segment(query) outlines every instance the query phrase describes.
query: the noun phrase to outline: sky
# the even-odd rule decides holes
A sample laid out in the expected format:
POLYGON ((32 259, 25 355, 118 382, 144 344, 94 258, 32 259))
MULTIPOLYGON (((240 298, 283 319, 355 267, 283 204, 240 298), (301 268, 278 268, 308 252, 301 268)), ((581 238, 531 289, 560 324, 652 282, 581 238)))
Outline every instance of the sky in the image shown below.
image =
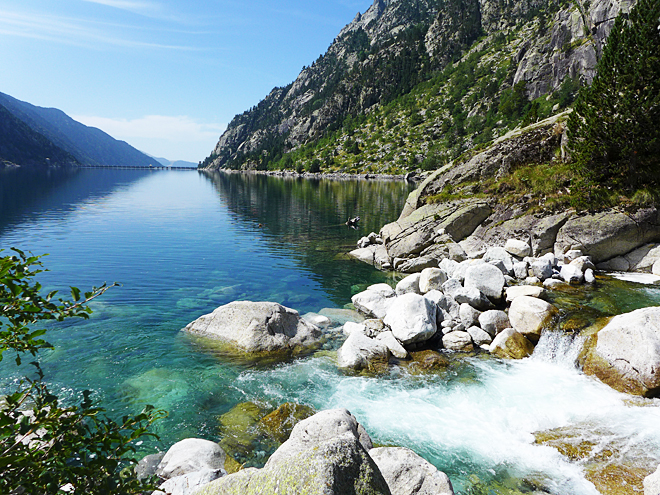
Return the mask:
POLYGON ((287 85, 295 79, 303 66, 309 65, 326 51, 343 26, 371 5, 371 0, 142 0, 0 0, 0 91, 38 106, 58 108, 84 124, 97 127, 147 153, 172 160, 201 161, 212 152, 219 137, 233 117, 255 105, 275 87, 287 85))

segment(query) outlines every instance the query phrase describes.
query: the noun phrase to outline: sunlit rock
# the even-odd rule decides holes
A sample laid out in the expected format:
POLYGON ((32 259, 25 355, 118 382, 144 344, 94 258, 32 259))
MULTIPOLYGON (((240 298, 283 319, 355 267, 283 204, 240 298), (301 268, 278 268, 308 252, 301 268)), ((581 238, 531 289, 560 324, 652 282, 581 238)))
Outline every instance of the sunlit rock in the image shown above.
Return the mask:
POLYGON ((549 303, 538 298, 526 296, 520 296, 513 301, 509 311, 509 319, 513 328, 534 343, 538 342, 542 332, 551 323, 553 319, 558 313, 557 309, 549 303))

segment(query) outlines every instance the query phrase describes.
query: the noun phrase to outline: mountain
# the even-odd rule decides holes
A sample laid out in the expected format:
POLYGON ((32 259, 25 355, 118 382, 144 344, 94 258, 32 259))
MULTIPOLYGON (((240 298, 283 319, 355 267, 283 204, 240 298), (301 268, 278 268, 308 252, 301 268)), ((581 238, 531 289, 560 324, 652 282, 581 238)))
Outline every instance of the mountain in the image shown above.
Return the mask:
POLYGON ((0 105, 0 169, 17 165, 31 167, 68 166, 78 165, 77 160, 69 153, 61 149, 45 137, 33 130, 29 126, 9 112, 4 106, 0 105))
POLYGON ((135 166, 148 167, 154 164, 154 160, 122 141, 118 141, 99 129, 86 126, 74 120, 60 110, 52 108, 42 108, 16 99, 0 92, 0 105, 4 106, 12 115, 65 151, 71 154, 81 164, 87 166, 135 166))
POLYGON ((210 156, 203 163, 202 168, 291 168, 292 161, 311 163, 317 159, 327 168, 383 171, 414 169, 427 159, 450 160, 466 150, 504 134, 524 120, 539 120, 559 103, 558 111, 570 104, 578 85, 590 83, 606 37, 618 13, 630 11, 632 0, 515 0, 378 0, 343 29, 326 52, 310 66, 304 68, 294 83, 273 90, 256 106, 233 119, 210 156), (362 153, 367 148, 374 148, 367 161, 362 153), (362 130, 364 141, 352 134, 362 130), (400 126, 395 136, 389 131, 400 126))
POLYGON ((153 157, 152 155, 148 155, 162 165, 168 167, 174 167, 195 168, 199 167, 197 163, 180 160, 172 161, 168 159, 160 157, 153 157))

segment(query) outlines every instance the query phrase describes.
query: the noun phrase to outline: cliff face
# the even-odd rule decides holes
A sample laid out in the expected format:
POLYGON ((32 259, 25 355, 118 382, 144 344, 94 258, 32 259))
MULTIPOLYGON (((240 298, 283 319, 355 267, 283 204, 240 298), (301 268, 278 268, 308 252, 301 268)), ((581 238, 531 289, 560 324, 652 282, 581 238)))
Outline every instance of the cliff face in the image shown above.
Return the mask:
MULTIPOLYGON (((372 112, 374 108, 407 94, 420 83, 429 79, 449 63, 458 60, 477 44, 503 35, 508 41, 517 40, 515 54, 504 52, 492 55, 493 67, 514 62, 508 69, 513 76, 505 84, 510 87, 521 81, 526 81, 526 95, 530 100, 558 89, 567 76, 591 82, 598 56, 616 15, 631 8, 632 0, 599 0, 570 3, 560 0, 376 0, 364 14, 360 14, 340 32, 325 54, 303 70, 294 82, 284 88, 276 88, 255 107, 234 118, 209 158, 204 163, 204 168, 253 168, 278 159, 285 153, 301 145, 315 141, 341 127, 345 119, 372 112)), ((478 113, 480 101, 466 112, 478 113)))

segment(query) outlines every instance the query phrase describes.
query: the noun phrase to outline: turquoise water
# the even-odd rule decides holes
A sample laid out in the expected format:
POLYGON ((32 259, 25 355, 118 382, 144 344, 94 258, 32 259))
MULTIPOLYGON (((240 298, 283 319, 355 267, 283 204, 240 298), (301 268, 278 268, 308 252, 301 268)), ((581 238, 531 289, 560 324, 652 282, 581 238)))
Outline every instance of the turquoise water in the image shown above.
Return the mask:
MULTIPOLYGON (((648 407, 631 407, 626 397, 579 373, 570 357, 571 341, 545 339, 533 358, 514 363, 479 357, 456 357, 445 372, 415 376, 396 366, 382 376, 353 376, 338 371, 329 352, 274 365, 239 362, 218 356, 179 331, 185 324, 227 302, 243 299, 276 301, 304 312, 344 307, 353 293, 373 283, 392 281, 391 276, 345 257, 358 239, 397 217, 410 188, 405 183, 316 181, 235 175, 204 175, 193 172, 83 170, 42 176, 0 175, 0 249, 16 246, 36 254, 51 253, 43 261, 50 270, 40 279, 46 287, 64 290, 71 284, 83 288, 115 281, 123 283, 93 303, 94 315, 89 321, 68 322, 50 330, 48 337, 56 349, 43 354, 42 363, 46 376, 60 394, 72 399, 88 388, 111 414, 136 413, 147 403, 169 411, 169 417, 155 426, 162 442, 143 446, 147 453, 193 435, 219 441, 218 417, 242 402, 255 402, 268 409, 292 400, 318 408, 345 407, 358 417, 377 443, 408 446, 448 473, 459 493, 498 493, 531 492, 539 484, 551 493, 594 494, 596 489, 584 479, 582 467, 561 457, 556 450, 534 444, 533 432, 586 423, 608 433, 626 448, 641 448, 660 463, 660 403, 647 400, 648 407), (343 223, 354 214, 363 217, 358 230, 349 229, 343 223)), ((590 319, 616 311, 660 303, 658 286, 602 282, 600 288, 581 295, 556 295, 567 306, 567 315, 584 314, 590 319)), ((0 379, 7 386, 20 376, 7 360, 0 365, 0 379)))

